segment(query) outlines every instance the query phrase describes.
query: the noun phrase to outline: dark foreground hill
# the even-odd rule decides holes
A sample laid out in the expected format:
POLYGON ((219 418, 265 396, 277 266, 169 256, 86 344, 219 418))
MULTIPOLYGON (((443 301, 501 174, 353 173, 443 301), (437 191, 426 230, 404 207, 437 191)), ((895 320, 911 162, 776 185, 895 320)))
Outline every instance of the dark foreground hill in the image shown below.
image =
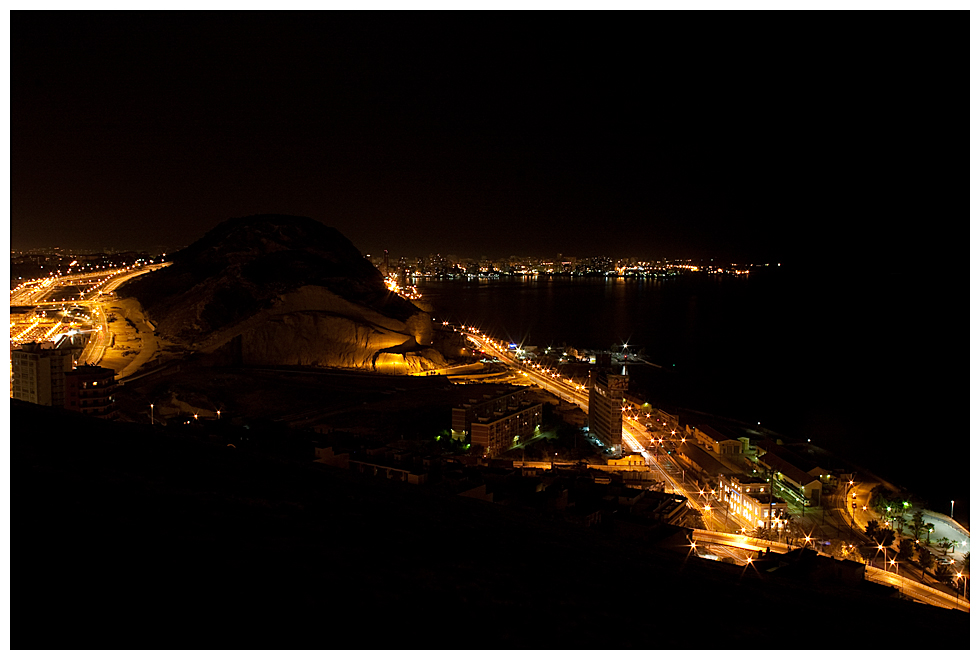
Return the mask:
POLYGON ((837 585, 808 586, 728 565, 688 558, 676 546, 643 546, 480 501, 438 495, 408 484, 369 480, 324 466, 273 459, 171 429, 93 420, 63 411, 11 401, 11 647, 16 648, 510 648, 830 649, 851 648, 968 648, 968 616, 837 585))
POLYGON ((136 279, 120 288, 120 296, 137 298, 163 338, 191 351, 212 354, 219 363, 262 365, 304 365, 385 370, 388 374, 430 369, 443 364, 443 357, 432 348, 431 316, 387 289, 382 276, 340 232, 310 218, 280 215, 259 215, 225 220, 192 245, 172 255, 172 265, 136 279))

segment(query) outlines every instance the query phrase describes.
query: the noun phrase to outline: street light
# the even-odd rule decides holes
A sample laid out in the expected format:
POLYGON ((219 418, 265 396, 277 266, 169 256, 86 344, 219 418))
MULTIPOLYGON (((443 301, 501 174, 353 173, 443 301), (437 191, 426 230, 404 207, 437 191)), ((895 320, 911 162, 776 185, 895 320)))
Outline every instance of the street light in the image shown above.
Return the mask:
POLYGON ((151 411, 151 425, 153 425, 154 421, 153 413, 154 411, 154 404, 151 403, 150 405, 151 411))
POLYGON ((954 505, 954 501, 952 499, 951 502, 951 510, 950 517, 953 518, 954 505))

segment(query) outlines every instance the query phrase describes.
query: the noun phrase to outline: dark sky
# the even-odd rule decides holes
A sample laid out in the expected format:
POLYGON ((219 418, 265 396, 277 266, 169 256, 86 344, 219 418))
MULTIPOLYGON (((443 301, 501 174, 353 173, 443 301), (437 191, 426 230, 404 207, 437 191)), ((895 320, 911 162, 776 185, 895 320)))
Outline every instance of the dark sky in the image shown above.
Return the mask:
POLYGON ((189 244, 226 218, 270 212, 310 216, 342 231, 364 252, 505 256, 510 254, 710 257, 743 262, 904 256, 934 240, 954 251, 965 247, 965 223, 952 219, 952 192, 966 189, 967 140, 954 120, 967 114, 968 14, 783 14, 779 22, 742 14, 584 14, 422 13, 15 13, 11 19, 11 246, 16 249, 54 245, 129 248, 189 244))

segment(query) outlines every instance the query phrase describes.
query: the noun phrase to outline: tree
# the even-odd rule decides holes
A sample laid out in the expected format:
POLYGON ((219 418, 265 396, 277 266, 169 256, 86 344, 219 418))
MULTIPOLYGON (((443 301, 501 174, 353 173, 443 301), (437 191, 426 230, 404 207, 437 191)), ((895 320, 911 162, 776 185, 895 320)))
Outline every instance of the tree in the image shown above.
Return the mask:
POLYGON ((953 579, 953 571, 951 567, 947 565, 941 565, 935 570, 934 577, 942 584, 949 585, 953 579))
POLYGON ((924 530, 927 534, 926 545, 930 545, 930 539, 931 533, 935 533, 935 527, 933 523, 926 523, 924 526, 924 530))
POLYGON ((904 538, 899 542, 898 551, 898 558, 906 562, 912 560, 916 546, 914 541, 908 538, 904 538))
POLYGON ((881 484, 873 488, 870 493, 871 497, 872 508, 877 511, 884 512, 888 506, 891 506, 889 501, 882 491, 881 484))
POLYGON ((886 547, 890 547, 895 542, 895 533, 892 529, 882 528, 876 520, 871 520, 866 526, 865 532, 873 541, 886 547))
POLYGON ((930 551, 924 547, 919 547, 918 552, 917 563, 922 570, 922 575, 924 579, 926 570, 931 570, 935 565, 935 559, 930 551))
POLYGON ((937 542, 939 546, 943 551, 943 556, 946 556, 949 550, 952 549, 955 543, 949 539, 944 537, 937 542))
POLYGON ((911 530, 914 536, 915 540, 919 540, 921 534, 925 527, 922 511, 917 509, 912 514, 911 520, 909 524, 911 530))

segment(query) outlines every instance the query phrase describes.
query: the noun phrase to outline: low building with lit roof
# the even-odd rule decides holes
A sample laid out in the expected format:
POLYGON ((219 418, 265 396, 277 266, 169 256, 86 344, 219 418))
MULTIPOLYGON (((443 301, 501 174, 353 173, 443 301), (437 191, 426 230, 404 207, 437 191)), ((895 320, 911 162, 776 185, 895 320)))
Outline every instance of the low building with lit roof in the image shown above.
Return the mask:
POLYGON ((490 393, 483 394, 481 398, 471 398, 452 409, 452 438, 461 441, 469 433, 469 442, 483 447, 485 456, 494 457, 508 450, 520 441, 529 439, 539 432, 543 407, 541 403, 534 403, 527 400, 528 388, 496 389, 490 393))
POLYGON ((786 501, 771 494, 771 486, 766 480, 757 477, 727 476, 720 480, 722 501, 727 503, 729 513, 744 523, 747 528, 764 528, 768 527, 781 528, 782 522, 788 515, 786 501))
POLYGON ((730 438, 709 425, 703 425, 699 427, 689 427, 688 432, 693 434, 696 441, 707 450, 719 455, 737 455, 742 451, 743 445, 742 441, 730 438))
POLYGON ((96 366, 82 365, 64 374, 64 408, 87 415, 104 419, 117 419, 118 413, 115 398, 115 373, 112 369, 96 366))

